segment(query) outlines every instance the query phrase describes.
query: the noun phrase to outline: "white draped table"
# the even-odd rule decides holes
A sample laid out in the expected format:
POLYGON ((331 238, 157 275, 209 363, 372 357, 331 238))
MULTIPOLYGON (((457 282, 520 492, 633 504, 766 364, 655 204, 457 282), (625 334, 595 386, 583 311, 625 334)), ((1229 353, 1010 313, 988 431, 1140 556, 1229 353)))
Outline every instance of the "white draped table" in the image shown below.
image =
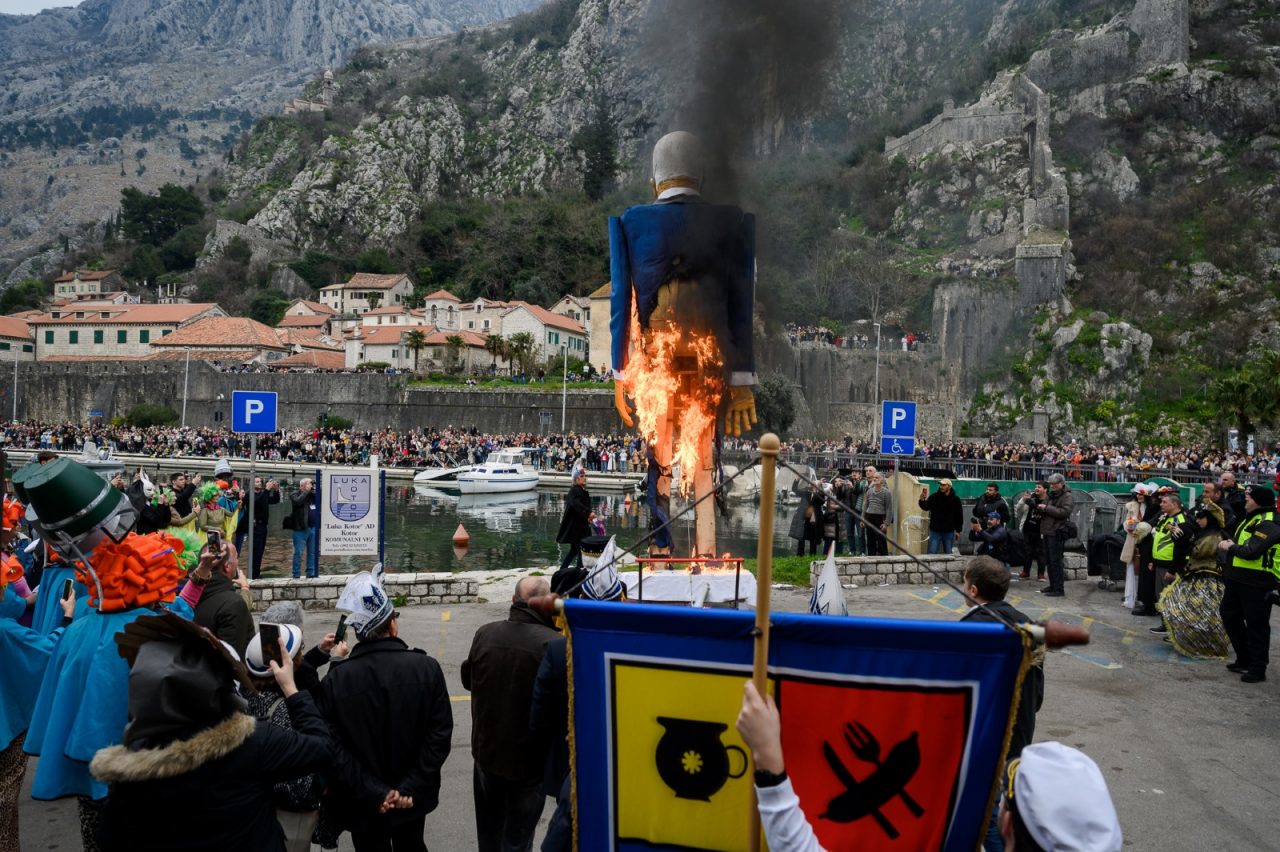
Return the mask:
MULTIPOLYGON (((618 575, 625 585, 628 599, 636 600, 688 603, 701 600, 705 590, 705 603, 733 603, 735 596, 735 572, 691 574, 681 571, 666 571, 660 570, 652 573, 646 571, 643 580, 643 597, 640 596, 640 572, 622 572, 618 575)), ((745 569, 740 572, 738 580, 737 600, 754 605, 757 590, 755 576, 745 569)))

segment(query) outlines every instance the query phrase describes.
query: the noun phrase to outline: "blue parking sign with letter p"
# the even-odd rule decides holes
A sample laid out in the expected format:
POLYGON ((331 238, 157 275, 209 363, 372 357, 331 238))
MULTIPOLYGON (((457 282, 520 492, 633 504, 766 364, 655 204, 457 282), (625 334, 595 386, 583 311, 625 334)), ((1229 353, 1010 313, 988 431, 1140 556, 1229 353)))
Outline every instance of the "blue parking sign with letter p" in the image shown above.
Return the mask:
POLYGON ((272 433, 278 431, 278 416, 277 393, 265 391, 232 391, 232 431, 238 433, 272 433))
POLYGON ((916 403, 901 401, 882 401, 882 411, 881 436, 904 438, 914 438, 916 434, 916 403))

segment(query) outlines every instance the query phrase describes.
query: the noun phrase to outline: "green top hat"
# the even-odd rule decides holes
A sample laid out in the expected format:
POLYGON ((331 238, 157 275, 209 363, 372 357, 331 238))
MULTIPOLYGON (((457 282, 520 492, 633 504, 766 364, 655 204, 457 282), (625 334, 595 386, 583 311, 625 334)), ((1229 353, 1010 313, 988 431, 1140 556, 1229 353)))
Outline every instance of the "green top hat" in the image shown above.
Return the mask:
POLYGON ((76 539, 92 531, 117 513, 127 500, 126 496, 83 465, 63 457, 42 465, 30 464, 18 471, 13 478, 14 487, 20 498, 35 510, 42 527, 49 533, 76 539))

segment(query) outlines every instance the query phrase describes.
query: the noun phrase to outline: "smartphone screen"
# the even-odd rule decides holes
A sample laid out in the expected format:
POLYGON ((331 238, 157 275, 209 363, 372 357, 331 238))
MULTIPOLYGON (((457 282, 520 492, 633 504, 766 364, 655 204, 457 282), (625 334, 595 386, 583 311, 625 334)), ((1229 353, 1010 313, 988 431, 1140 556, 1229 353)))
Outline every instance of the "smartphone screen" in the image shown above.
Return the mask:
POLYGON ((277 624, 262 623, 259 631, 264 661, 274 660, 278 665, 282 665, 283 661, 279 644, 280 632, 277 624))
POLYGON ((340 642, 344 641, 347 627, 347 617, 344 613, 340 618, 339 622, 335 631, 335 642, 340 642))
POLYGON ((73 579, 66 579, 64 582, 61 597, 62 600, 66 600, 71 597, 73 590, 73 579))

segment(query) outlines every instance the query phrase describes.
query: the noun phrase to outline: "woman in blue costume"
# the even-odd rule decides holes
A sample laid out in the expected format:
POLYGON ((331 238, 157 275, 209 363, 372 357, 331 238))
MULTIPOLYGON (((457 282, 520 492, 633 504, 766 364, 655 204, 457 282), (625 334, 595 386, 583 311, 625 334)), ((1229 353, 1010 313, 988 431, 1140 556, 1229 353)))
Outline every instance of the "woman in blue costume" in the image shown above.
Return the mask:
POLYGON ((0 581, 0 710, 0 742, 5 746, 0 752, 0 852, 17 852, 20 848, 17 804, 26 766, 26 756, 23 750, 24 737, 32 718, 36 696, 50 657, 61 639, 65 622, 71 619, 78 599, 58 600, 61 622, 50 633, 42 634, 17 622, 25 608, 25 601, 0 581))
MULTIPOLYGON (((39 755, 32 786, 33 799, 46 800, 75 796, 79 804, 82 838, 85 850, 96 850, 96 821, 108 791, 106 785, 96 780, 89 771, 89 763, 100 749, 120 743, 127 718, 128 665, 119 654, 113 637, 138 617, 156 612, 155 606, 133 606, 126 609, 104 613, 91 607, 83 617, 77 617, 53 652, 39 689, 24 748, 28 754, 39 755)), ((186 601, 178 597, 162 607, 190 620, 195 615, 186 601)))

